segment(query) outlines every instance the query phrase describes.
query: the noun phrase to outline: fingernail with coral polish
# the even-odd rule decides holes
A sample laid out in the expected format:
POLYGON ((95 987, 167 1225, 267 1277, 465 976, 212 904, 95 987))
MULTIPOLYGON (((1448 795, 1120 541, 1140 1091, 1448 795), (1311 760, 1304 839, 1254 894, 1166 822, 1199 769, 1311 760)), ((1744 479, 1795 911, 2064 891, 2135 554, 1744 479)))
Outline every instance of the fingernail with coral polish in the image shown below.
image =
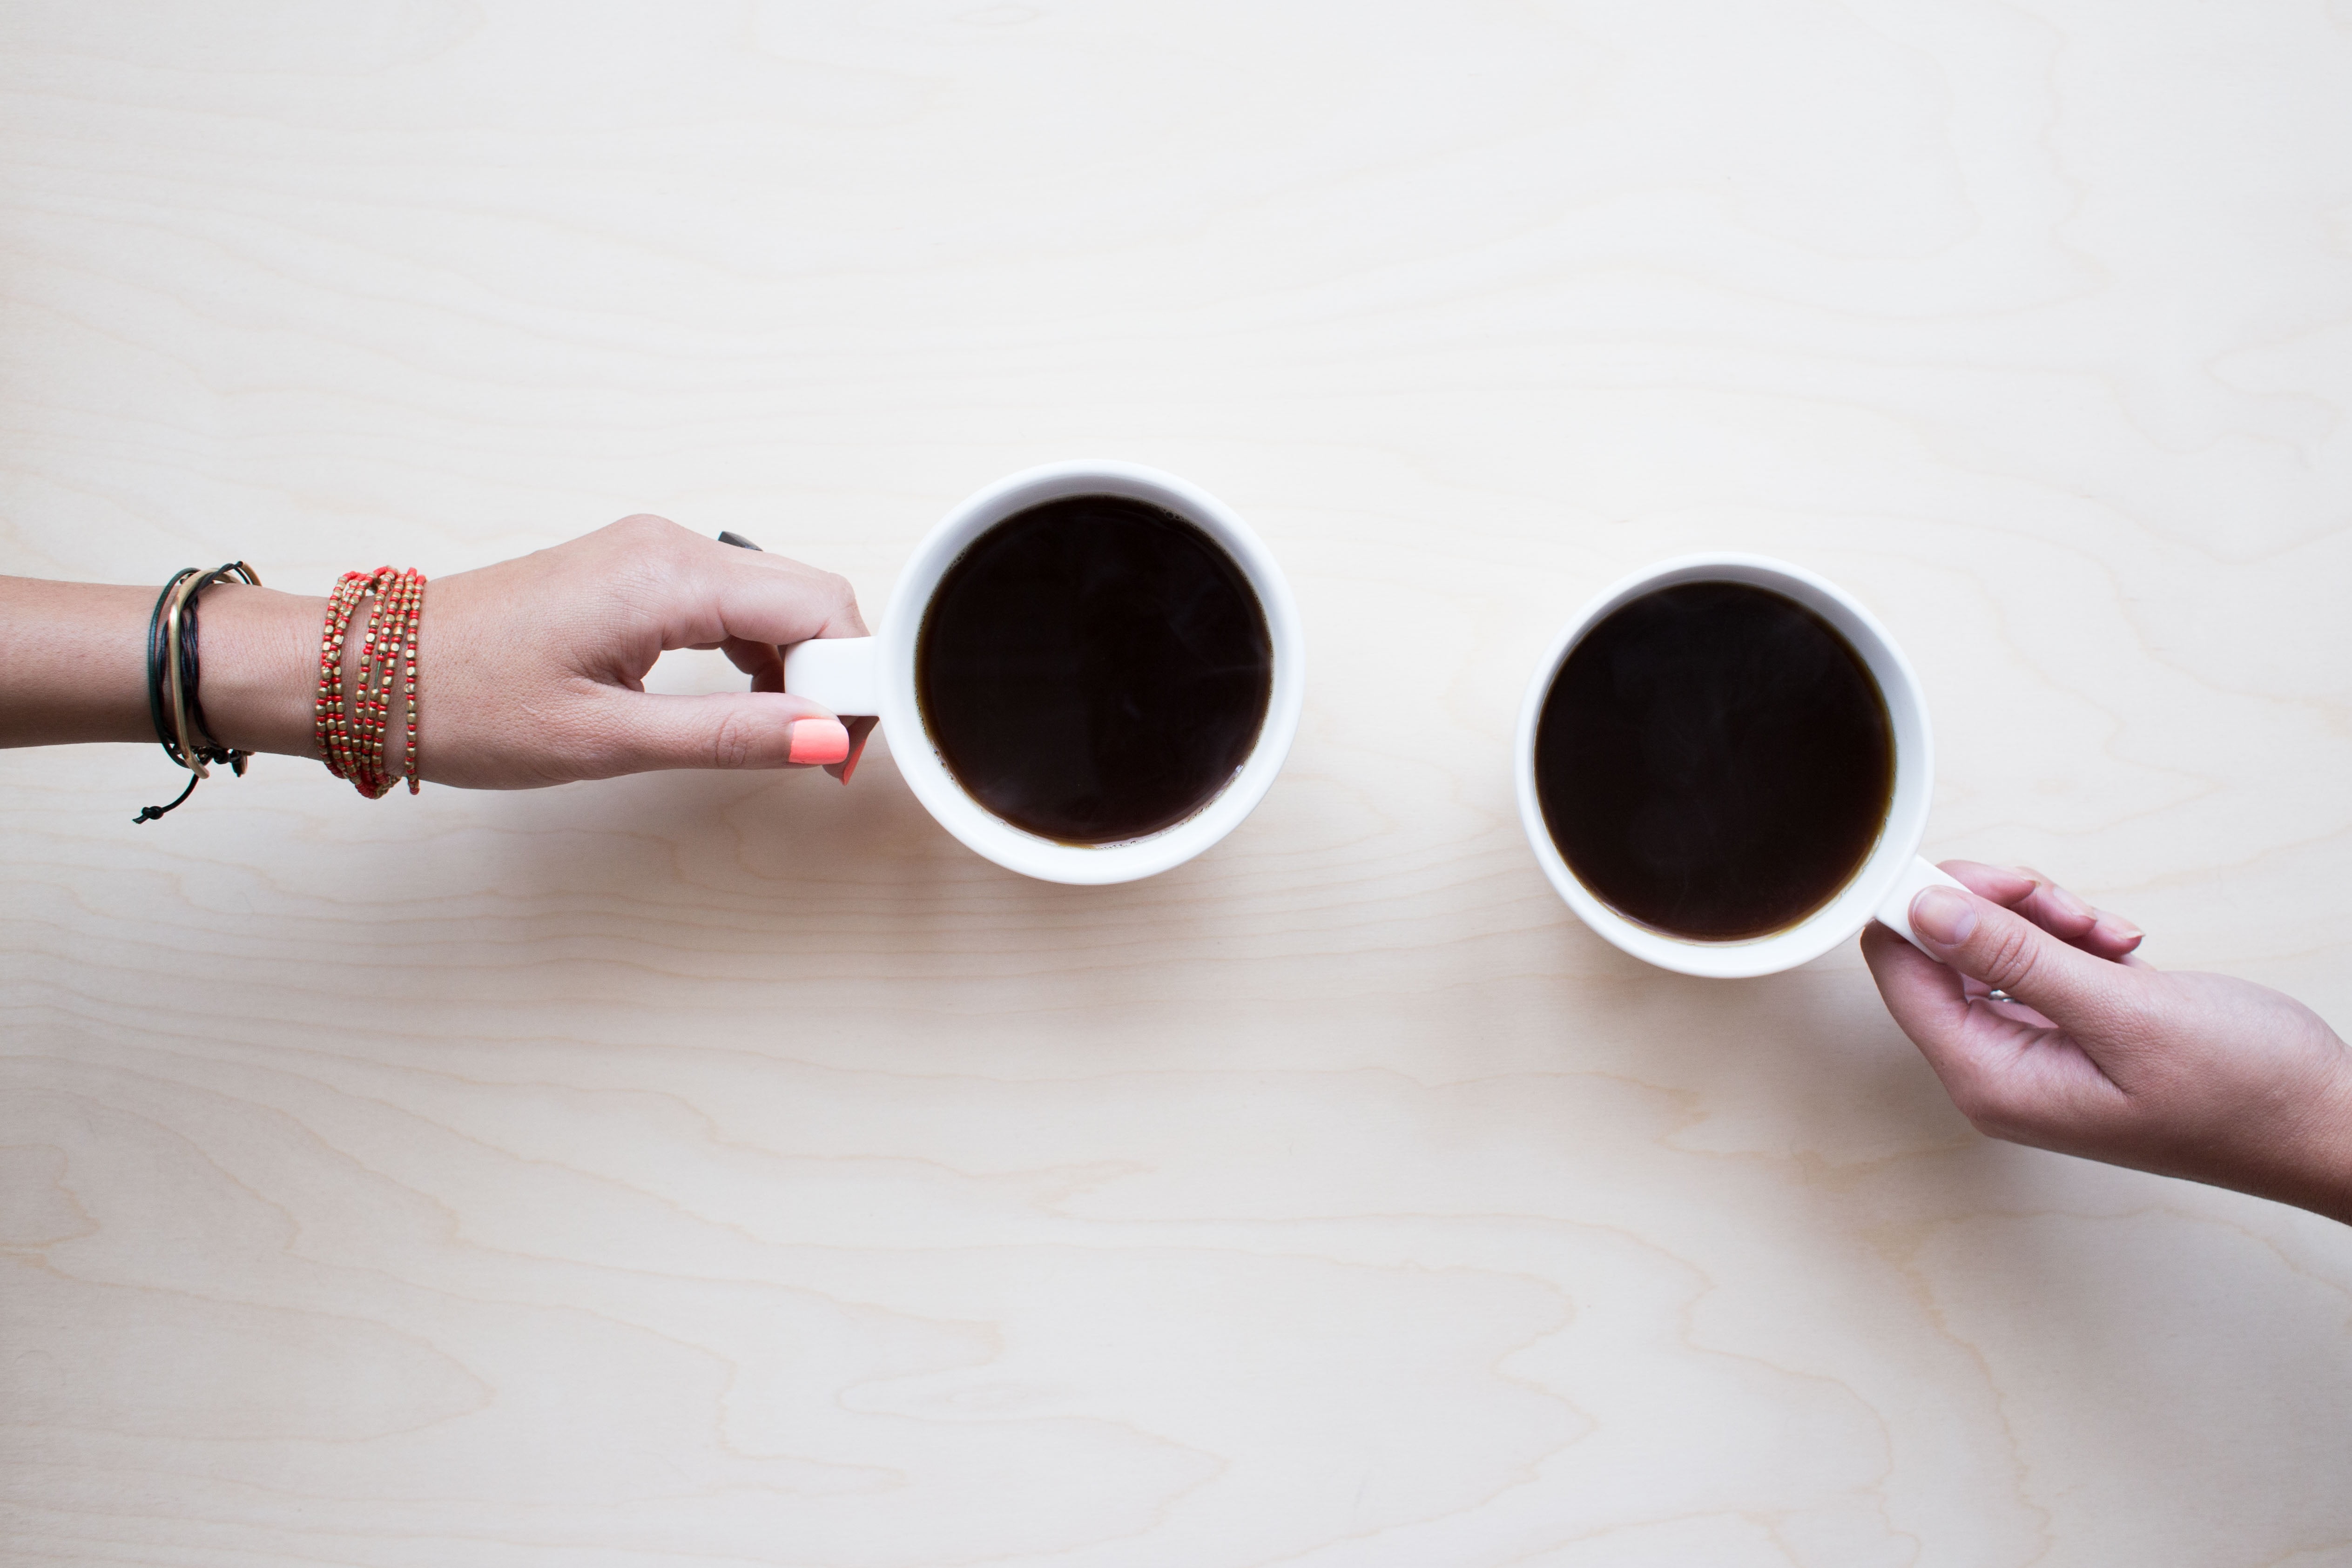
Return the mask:
POLYGON ((842 762, 848 755, 848 738, 845 727, 835 719, 803 719, 793 722, 788 759, 792 764, 829 764, 842 762))
POLYGON ((1976 927, 1977 915, 1967 896, 1952 888, 1930 885, 1916 895, 1909 914, 1914 932, 1941 946, 1955 946, 1965 941, 1976 927))
POLYGON ((848 784, 857 767, 870 736, 870 729, 867 735, 859 737, 844 759, 838 778, 840 782, 845 786, 848 784))

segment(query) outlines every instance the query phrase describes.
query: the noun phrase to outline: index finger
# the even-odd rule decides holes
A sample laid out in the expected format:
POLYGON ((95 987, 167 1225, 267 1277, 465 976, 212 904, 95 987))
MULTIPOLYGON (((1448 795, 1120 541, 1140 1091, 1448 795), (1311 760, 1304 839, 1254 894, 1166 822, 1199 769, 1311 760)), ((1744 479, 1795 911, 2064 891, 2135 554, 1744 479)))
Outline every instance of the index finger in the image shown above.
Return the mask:
POLYGON ((1944 862, 1942 868, 1980 896, 2012 910, 2063 941, 2105 958, 2119 959, 2140 945, 2141 933, 2127 922, 2093 908, 2046 876, 2031 867, 2003 867, 1963 860, 1944 862))
POLYGON ((710 539, 697 555, 698 588, 713 601, 725 636, 780 647, 815 638, 860 637, 869 633, 846 578, 750 545, 740 549, 710 539))

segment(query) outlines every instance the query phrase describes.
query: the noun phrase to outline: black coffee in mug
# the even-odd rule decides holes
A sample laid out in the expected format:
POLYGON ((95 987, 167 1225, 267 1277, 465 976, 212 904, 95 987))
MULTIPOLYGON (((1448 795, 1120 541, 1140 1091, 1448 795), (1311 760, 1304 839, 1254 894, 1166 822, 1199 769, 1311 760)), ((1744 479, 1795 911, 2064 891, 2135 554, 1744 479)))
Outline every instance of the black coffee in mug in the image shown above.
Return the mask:
POLYGON ((1893 727, 1885 700, 1862 656, 1824 618, 1783 594, 1744 583, 1702 580, 1661 588, 1630 601, 1596 623, 1577 643, 1554 677, 1541 708, 1534 749, 1535 789, 1548 831, 1570 868, 1593 894, 1628 918, 1671 935, 1706 941, 1763 936, 1795 925, 1828 903, 1862 866, 1874 847, 1892 804, 1895 768, 1893 727))
POLYGON ((1273 648, 1265 612, 1243 570, 1212 538, 1171 511, 1126 497, 1091 495, 1045 502, 992 526, 948 569, 930 599, 917 641, 915 683, 920 715, 942 762, 966 793, 1006 822, 1047 839, 1076 844, 1111 844, 1172 827, 1213 800, 1251 756, 1272 699, 1273 648))

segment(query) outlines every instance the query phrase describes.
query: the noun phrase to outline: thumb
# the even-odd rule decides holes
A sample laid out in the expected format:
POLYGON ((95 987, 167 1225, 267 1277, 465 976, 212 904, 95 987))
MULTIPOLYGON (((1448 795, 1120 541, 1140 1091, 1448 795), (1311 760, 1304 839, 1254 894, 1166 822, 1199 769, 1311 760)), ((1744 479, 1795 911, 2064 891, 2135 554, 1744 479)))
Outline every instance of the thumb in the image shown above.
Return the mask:
POLYGON ((840 764, 849 756, 849 737, 843 722, 815 703, 794 695, 756 692, 692 695, 661 695, 615 691, 604 714, 607 728, 603 759, 608 772, 615 774, 674 768, 772 768, 793 765, 840 764))
POLYGON ((2067 944, 2016 913, 1973 893, 1938 885, 1927 887, 1915 897, 1910 911, 1910 923, 1923 947, 1957 971, 1991 985, 2070 1030, 2092 1029, 2115 1019, 2132 971, 2067 944))

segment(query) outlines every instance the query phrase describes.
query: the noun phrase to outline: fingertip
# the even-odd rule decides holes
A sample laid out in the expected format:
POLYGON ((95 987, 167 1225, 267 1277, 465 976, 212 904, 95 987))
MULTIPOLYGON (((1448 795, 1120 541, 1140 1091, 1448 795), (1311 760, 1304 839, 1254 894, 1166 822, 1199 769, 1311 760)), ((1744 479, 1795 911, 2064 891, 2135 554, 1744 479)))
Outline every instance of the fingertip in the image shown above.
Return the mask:
POLYGON ((850 745, 847 730, 838 719, 804 717, 793 721, 789 727, 790 739, 787 760, 793 765, 840 764, 849 756, 850 745))
POLYGON ((878 721, 870 716, 853 719, 847 724, 848 747, 846 755, 840 762, 827 766, 826 770, 846 787, 861 761, 866 746, 878 721))
POLYGON ((2098 915, 2085 902, 2062 886, 2045 879, 2042 882, 2038 903, 2045 916, 2041 922, 2053 930, 2071 925, 2086 932, 2096 925, 2098 915))
POLYGON ((1933 956, 1945 961, 1973 936, 1979 925, 1978 895, 1941 884, 1931 884, 1916 892, 1908 911, 1910 929, 1924 946, 1933 949, 1933 956))
POLYGON ((2105 956, 2118 959, 2137 950, 2146 939, 2144 932, 2121 918, 2100 911, 2089 935, 2093 946, 2105 956))

